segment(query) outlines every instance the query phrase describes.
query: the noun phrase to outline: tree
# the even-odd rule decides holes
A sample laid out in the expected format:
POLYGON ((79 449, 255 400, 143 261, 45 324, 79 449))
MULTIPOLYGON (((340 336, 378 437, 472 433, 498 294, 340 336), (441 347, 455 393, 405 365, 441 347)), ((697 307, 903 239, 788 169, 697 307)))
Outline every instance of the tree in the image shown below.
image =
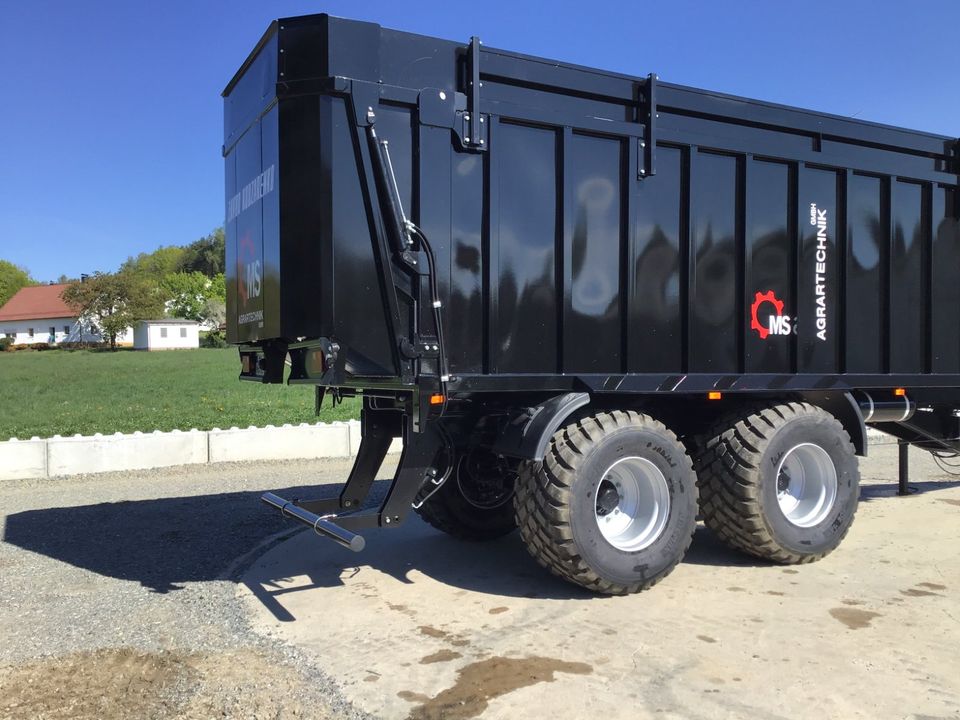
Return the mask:
POLYGON ((141 320, 160 317, 163 313, 163 298, 148 279, 132 272, 110 274, 97 272, 84 281, 71 284, 62 294, 64 301, 78 312, 82 321, 88 322, 95 331, 109 339, 111 350, 116 350, 116 339, 119 334, 141 320))
POLYGON ((179 272, 168 275, 164 280, 161 287, 166 303, 168 316, 194 320, 205 323, 217 320, 207 312, 213 308, 209 307, 210 302, 225 303, 225 282, 223 274, 210 278, 199 272, 179 272))
POLYGON ((30 277, 29 273, 26 269, 4 260, 0 260, 0 306, 2 306, 19 290, 24 287, 37 284, 37 282, 30 277))
POLYGON ((220 299, 208 299, 204 306, 203 313, 206 322, 213 330, 217 330, 220 326, 224 324, 226 320, 226 305, 224 300, 220 299))
POLYGON ((119 273, 132 273, 150 281, 158 288, 166 276, 179 271, 186 251, 184 247, 172 246, 166 246, 149 253, 141 253, 135 257, 129 257, 120 267, 119 273))
POLYGON ((225 273, 225 238, 223 228, 217 228, 210 234, 188 245, 184 250, 179 269, 183 272, 199 272, 211 278, 225 273))

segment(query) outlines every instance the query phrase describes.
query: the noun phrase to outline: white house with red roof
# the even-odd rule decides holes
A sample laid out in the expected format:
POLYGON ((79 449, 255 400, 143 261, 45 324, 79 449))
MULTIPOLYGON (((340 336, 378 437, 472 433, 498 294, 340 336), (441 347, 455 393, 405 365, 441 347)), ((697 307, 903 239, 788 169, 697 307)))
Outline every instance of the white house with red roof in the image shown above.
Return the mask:
MULTIPOLYGON (((89 326, 81 321, 77 314, 61 297, 68 284, 51 284, 23 287, 5 304, 0 308, 0 337, 12 338, 15 344, 78 342, 100 342, 100 334, 90 332, 89 326)), ((118 343, 132 343, 132 333, 128 331, 118 338, 118 343)))

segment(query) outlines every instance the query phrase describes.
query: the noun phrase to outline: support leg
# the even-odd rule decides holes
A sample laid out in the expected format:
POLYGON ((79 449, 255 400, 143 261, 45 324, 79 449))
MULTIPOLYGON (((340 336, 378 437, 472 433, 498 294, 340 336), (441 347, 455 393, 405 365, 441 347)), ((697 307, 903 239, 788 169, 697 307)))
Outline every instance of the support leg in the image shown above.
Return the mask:
POLYGON ((898 495, 905 496, 910 494, 915 491, 910 488, 908 484, 909 478, 909 444, 904 441, 898 441, 899 461, 899 478, 898 495))
POLYGON ((318 500, 294 500, 294 504, 308 511, 322 515, 332 513, 337 514, 345 510, 352 512, 360 508, 368 496, 377 474, 383 464, 393 439, 400 436, 402 432, 402 417, 399 412, 389 411, 378 411, 365 408, 362 412, 362 436, 357 456, 348 478, 338 498, 318 500))

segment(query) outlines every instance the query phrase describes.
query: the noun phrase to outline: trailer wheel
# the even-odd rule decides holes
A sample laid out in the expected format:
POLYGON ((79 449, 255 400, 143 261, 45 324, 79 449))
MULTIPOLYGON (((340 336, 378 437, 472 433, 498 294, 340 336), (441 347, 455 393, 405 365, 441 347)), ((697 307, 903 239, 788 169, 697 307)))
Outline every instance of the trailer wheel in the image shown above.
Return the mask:
POLYGON ((543 566, 568 581, 602 594, 624 594, 641 591, 657 583, 677 565, 690 545, 696 524, 697 488, 691 460, 674 434, 658 421, 633 411, 602 412, 571 424, 554 434, 543 463, 522 463, 513 504, 521 534, 531 554, 543 566))
POLYGON ((511 502, 516 480, 516 472, 507 461, 482 448, 472 448, 457 457, 455 467, 447 481, 416 511, 430 525, 456 538, 473 541, 493 540, 517 529, 511 502))
POLYGON ((853 522, 859 499, 859 469, 851 439, 838 420, 820 408, 798 402, 758 408, 721 421, 700 445, 696 463, 700 493, 701 511, 705 524, 729 546, 761 558, 785 564, 808 563, 822 558, 838 546, 853 522))

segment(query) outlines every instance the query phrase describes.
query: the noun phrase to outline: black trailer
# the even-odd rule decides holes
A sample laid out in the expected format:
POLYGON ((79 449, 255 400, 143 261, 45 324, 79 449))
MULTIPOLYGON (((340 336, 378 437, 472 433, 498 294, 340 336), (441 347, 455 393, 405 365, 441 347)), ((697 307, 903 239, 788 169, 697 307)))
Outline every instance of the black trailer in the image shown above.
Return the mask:
POLYGON ((363 528, 400 524, 414 507, 429 523, 456 536, 485 540, 518 529, 539 563, 572 582, 606 593, 634 592, 656 583, 684 556, 700 512, 706 524, 734 547, 772 561, 802 564, 834 550, 851 525, 858 501, 857 455, 867 454, 867 425, 945 457, 960 450, 960 146, 958 140, 670 84, 652 75, 632 77, 486 47, 476 38, 456 43, 317 14, 274 22, 224 91, 229 342, 239 345, 243 380, 313 384, 319 401, 362 396, 362 445, 339 499, 316 501, 263 497, 284 513, 357 550, 363 528), (393 438, 403 437, 404 451, 391 488, 378 508, 365 506, 371 485, 393 438))

